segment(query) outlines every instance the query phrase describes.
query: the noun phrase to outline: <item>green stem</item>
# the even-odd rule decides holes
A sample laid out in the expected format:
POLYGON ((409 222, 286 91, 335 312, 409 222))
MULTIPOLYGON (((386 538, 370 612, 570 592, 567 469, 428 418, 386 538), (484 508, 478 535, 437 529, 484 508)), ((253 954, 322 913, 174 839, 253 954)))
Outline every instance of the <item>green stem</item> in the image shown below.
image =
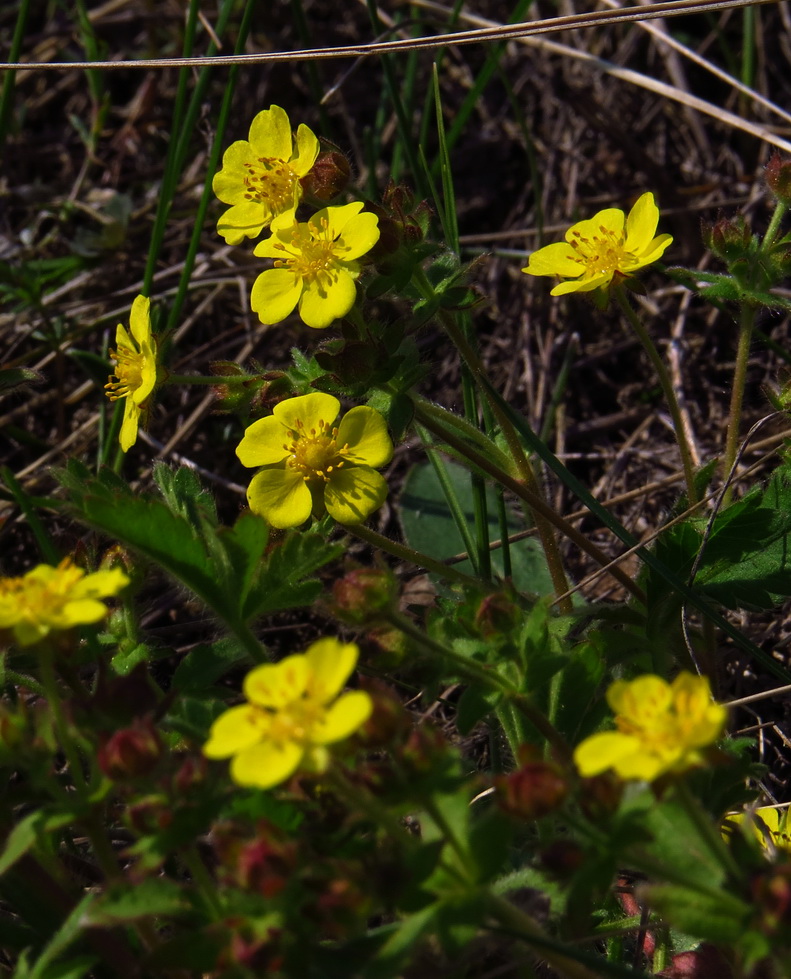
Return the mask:
MULTIPOLYGON (((722 479, 728 481, 737 455, 742 410, 750 348, 755 320, 755 309, 745 302, 741 309, 739 325, 739 336, 733 380, 725 448, 722 463, 722 479)), ((727 506, 732 496, 732 485, 728 485, 723 498, 723 506, 727 506)))
MULTIPOLYGON (((540 514, 548 523, 552 524, 585 553, 603 567, 610 564, 611 559, 574 527, 560 516, 529 488, 499 467, 444 427, 437 424, 437 416, 435 412, 428 414, 423 411, 421 402, 415 401, 415 417, 423 426, 443 440, 449 446, 474 465, 481 469, 527 504, 534 516, 540 514)), ((647 600, 642 589, 617 566, 613 566, 608 571, 616 580, 644 605, 647 600)))
POLYGON ((349 533, 399 559, 410 563, 442 577, 449 581, 478 589, 487 587, 486 583, 458 571, 454 568, 409 547, 395 542, 362 524, 345 525, 344 529, 349 533))
POLYGON ((695 473, 693 460, 679 404, 667 369, 653 341, 628 300, 622 284, 616 284, 612 291, 622 311, 640 340, 655 370, 671 416, 681 457, 685 480, 688 500, 690 506, 698 502, 698 496, 695 484, 695 473))
POLYGON ((540 710, 534 704, 527 695, 520 693, 510 696, 513 704, 539 732, 553 748, 559 761, 563 763, 571 763, 573 755, 572 750, 549 718, 540 710))
POLYGON ((775 241, 782 221, 788 209, 788 205, 785 201, 778 200, 776 204, 766 232, 760 247, 760 251, 765 252, 771 248, 775 241))
POLYGON ((245 648, 256 665, 269 662, 270 660, 265 648, 257 638, 247 624, 243 622, 228 622, 229 627, 240 641, 245 648))
POLYGON ((524 942, 532 947, 538 946, 542 958, 565 979, 596 979, 596 975, 583 964, 564 954, 555 947, 558 943, 545 933, 533 917, 510 902, 491 893, 488 900, 490 911, 494 918, 509 930, 523 937, 524 942))
POLYGON ((224 911, 217 895, 217 886, 211 877, 194 843, 182 855, 183 860, 192 877, 196 889, 211 915, 212 919, 216 921, 222 919, 224 911))

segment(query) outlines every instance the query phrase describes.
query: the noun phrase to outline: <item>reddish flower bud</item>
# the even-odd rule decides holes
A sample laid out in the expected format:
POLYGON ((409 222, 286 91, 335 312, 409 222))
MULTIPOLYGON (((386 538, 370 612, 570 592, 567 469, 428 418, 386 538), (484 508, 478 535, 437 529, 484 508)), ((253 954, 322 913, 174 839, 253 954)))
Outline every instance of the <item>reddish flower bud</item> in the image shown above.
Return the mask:
POLYGON ((704 979, 733 979, 733 972, 731 966, 718 950, 713 945, 703 944, 694 950, 680 953, 673 957, 668 967, 657 974, 657 979, 704 979))
POLYGON ((498 805, 506 812, 521 819, 533 820, 538 819, 556 810, 563 803, 569 792, 569 784, 564 772, 556 765, 542 761, 533 761, 524 764, 517 770, 508 775, 496 777, 494 781, 498 805))
POLYGON ((579 799, 581 809, 588 819, 594 822, 604 821, 612 816, 619 806, 623 794, 624 784, 613 772, 607 772, 589 778, 583 779, 579 799))
POLYGON ((383 682, 361 677, 361 686, 371 696, 373 707, 372 713, 357 735, 366 747, 379 748, 391 745, 396 740, 401 741, 406 737, 411 729, 411 720, 394 693, 383 682))
POLYGON ((556 840, 544 849, 539 856, 539 860, 543 868, 554 877, 560 880, 570 879, 583 865, 585 861, 585 853, 578 844, 570 840, 556 840))
POLYGON ((100 768, 105 775, 117 782, 146 775, 157 765, 162 753, 162 744, 150 718, 136 720, 131 727, 117 731, 100 746, 97 759, 100 768))
POLYGON ((791 205, 791 160, 783 159, 778 152, 774 152, 765 169, 765 178, 768 186, 777 199, 788 205, 791 205))
POLYGON ((752 885, 753 899, 759 915, 757 925, 767 935, 787 935, 791 926, 791 863, 786 863, 769 869, 755 878, 752 885))
POLYGON ((385 569, 367 568, 359 568, 348 573, 333 585, 333 612, 341 621, 353 624, 362 624, 376 619, 393 605, 397 596, 397 583, 392 573, 385 569))
POLYGON ((191 755, 185 758, 173 779, 174 788, 179 795, 187 795, 191 789, 205 779, 209 761, 204 757, 191 755))
POLYGON ((299 180, 305 193, 323 203, 331 201, 344 191, 348 185, 351 175, 351 168, 347 159, 339 149, 324 141, 331 148, 324 152, 320 153, 309 173, 299 180))
POLYGON ((732 220, 721 218, 715 223, 702 222, 701 231, 704 244, 718 257, 727 264, 745 258, 750 253, 752 242, 752 231, 740 215, 732 220))
POLYGON ((488 595, 481 601, 475 614, 475 624, 484 638, 500 634, 509 633, 517 623, 519 615, 519 609, 502 591, 488 595))

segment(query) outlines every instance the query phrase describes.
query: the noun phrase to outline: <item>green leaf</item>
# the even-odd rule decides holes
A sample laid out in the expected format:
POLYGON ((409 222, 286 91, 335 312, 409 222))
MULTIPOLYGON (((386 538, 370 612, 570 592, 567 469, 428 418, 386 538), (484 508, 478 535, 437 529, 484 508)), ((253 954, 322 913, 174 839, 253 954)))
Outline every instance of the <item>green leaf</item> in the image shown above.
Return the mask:
POLYGON ((168 878, 152 878, 141 881, 131 888, 127 883, 109 888, 106 893, 94 899, 93 903, 84 915, 83 922, 86 927, 104 927, 132 922, 151 916, 173 915, 190 909, 190 905, 181 886, 168 878))
POLYGON ((239 663, 250 663, 249 654, 236 639, 229 637, 208 645, 201 645, 191 650, 181 661, 174 672, 171 682, 172 688, 183 694, 199 694, 207 692, 216 681, 239 663))
MULTIPOLYGON (((463 551, 464 547, 461 536, 448 509, 440 483, 430 463, 414 466, 410 471, 399 499, 399 514, 407 543, 412 547, 438 560, 443 560, 463 551)), ((553 586, 540 544, 531 538, 512 543, 510 549, 514 584, 517 590, 533 594, 553 594, 553 586)), ((447 472, 473 536, 475 528, 473 495, 469 473, 462 467, 453 463, 446 463, 447 472)), ((488 484, 486 490, 487 508, 490 540, 497 540, 500 535, 495 489, 488 484)), ((502 554, 499 549, 492 552, 492 567, 498 575, 503 576, 502 554)), ((524 529, 524 524, 517 518, 513 517, 508 520, 509 536, 524 529)), ((469 559, 454 565, 458 570, 468 574, 474 573, 469 559)))
POLYGON ((179 698, 171 711, 167 714, 165 721, 168 726, 196 742, 202 743, 207 739, 209 730, 214 720, 226 709, 226 705, 218 701, 208 702, 200 698, 188 696, 184 696, 179 698))
POLYGON ((32 369, 24 368, 2 368, 0 371, 0 392, 5 392, 18 387, 33 383, 38 383, 43 380, 43 375, 39 372, 32 369))
POLYGON ((39 809, 29 814, 13 827, 6 838, 5 846, 0 856, 0 875, 4 874, 11 866, 34 846, 40 835, 53 832, 67 825, 74 820, 75 814, 71 812, 57 812, 51 813, 44 809, 39 809))
POLYGON ((649 886, 641 889, 642 896, 650 908, 656 911, 673 926, 684 932, 706 940, 731 946, 735 937, 744 931, 751 915, 750 907, 724 890, 718 895, 708 895, 679 886, 663 884, 649 886))
POLYGON ((457 707, 456 725, 461 735, 467 735, 477 723, 494 710, 501 699, 502 694, 498 691, 483 688, 479 686, 470 686, 465 689, 459 699, 457 707))

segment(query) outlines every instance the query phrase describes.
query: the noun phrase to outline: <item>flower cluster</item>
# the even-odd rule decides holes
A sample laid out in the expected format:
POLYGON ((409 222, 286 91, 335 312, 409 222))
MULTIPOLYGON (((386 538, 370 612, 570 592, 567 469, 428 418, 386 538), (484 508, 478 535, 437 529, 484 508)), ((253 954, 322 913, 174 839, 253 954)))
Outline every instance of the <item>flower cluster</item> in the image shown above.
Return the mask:
POLYGON ((39 565, 20 577, 0 577, 0 630, 10 630, 19 646, 29 646, 41 641, 53 630, 66 630, 79 625, 96 623, 106 616, 108 609, 100 599, 114 596, 129 583, 127 576, 119 569, 103 570, 88 574, 66 558, 56 567, 44 564, 39 565))
POLYGON ((138 295, 132 305, 130 316, 130 328, 129 333, 122 324, 118 324, 116 334, 116 349, 109 352, 114 364, 114 371, 104 388, 111 401, 125 399, 124 414, 119 439, 122 450, 127 452, 136 441, 141 414, 145 417, 149 408, 149 399, 159 379, 155 341, 152 337, 150 315, 150 299, 138 295))
POLYGON ((265 228, 271 228, 272 236, 256 245, 255 255, 274 259, 274 267, 258 275, 251 292, 251 307, 264 325, 283 321, 296 307, 302 320, 311 328, 325 328, 351 311, 356 299, 355 281, 362 270, 359 261, 379 240, 378 216, 370 212, 362 213, 362 202, 322 208, 306 222, 296 220, 296 211, 303 198, 308 176, 320 161, 318 140, 309 128, 301 124, 294 136, 285 110, 275 105, 257 114, 250 128, 249 139, 233 143, 224 154, 222 169, 214 176, 213 189, 220 200, 232 206, 218 219, 218 231, 230 245, 238 244, 246 237, 257 237, 265 228))
POLYGON ((621 209, 611 208, 600 211, 592 218, 573 225, 565 234, 565 243, 550 244, 531 254, 527 266, 521 271, 534 276, 558 276, 563 280, 550 291, 552 295, 590 291, 608 286, 616 276, 627 277, 639 269, 658 260, 673 240, 669 234, 655 235, 659 217, 659 212, 652 193, 646 192, 638 199, 627 217, 621 209))
POLYGON ((335 428, 340 406, 339 400, 329 394, 315 392, 304 396, 288 399, 275 406, 273 415, 260 419, 248 427, 236 451, 242 464, 249 467, 264 467, 253 478, 248 489, 248 501, 252 510, 262 516, 273 526, 282 529, 299 526, 312 514, 320 516, 325 510, 341 524, 361 523, 383 503, 387 493, 387 483, 376 470, 391 461, 393 449, 384 418, 375 410, 365 406, 358 406, 350 410, 335 428))
POLYGON ((243 691, 248 703, 230 708, 214 722, 202 753, 210 759, 232 758, 230 776, 239 785, 268 789, 284 781, 299 770, 320 773, 327 769, 330 757, 327 746, 347 738, 367 720, 372 710, 371 697, 363 691, 341 692, 357 662, 359 651, 356 645, 343 643, 333 638, 325 638, 313 643, 305 653, 288 656, 277 664, 268 664, 255 668, 244 678, 243 691))
POLYGON ((726 709, 712 700, 708 678, 682 671, 670 684, 656 675, 645 675, 630 681, 617 680, 607 691, 607 701, 614 712, 617 731, 598 733, 584 740, 575 750, 574 759, 580 774, 585 777, 597 775, 611 769, 622 779, 652 781, 665 774, 680 772, 697 765, 703 760, 703 749, 713 744, 723 732, 727 714, 726 709))

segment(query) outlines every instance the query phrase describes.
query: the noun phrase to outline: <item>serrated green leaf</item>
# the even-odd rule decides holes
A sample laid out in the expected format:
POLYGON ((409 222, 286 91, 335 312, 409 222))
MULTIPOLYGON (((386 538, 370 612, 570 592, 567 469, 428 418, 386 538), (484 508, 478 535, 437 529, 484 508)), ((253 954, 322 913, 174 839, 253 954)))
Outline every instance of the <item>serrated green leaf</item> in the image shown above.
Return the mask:
POLYGON ((4 848, 0 856, 0 875, 4 874, 19 859, 35 845, 40 834, 45 833, 52 833, 74 821, 75 814, 71 812, 49 812, 43 809, 39 809, 27 815, 16 824, 7 835, 4 848))
POLYGON ((132 922, 149 916, 173 915, 188 910, 190 906, 182 886, 167 878, 149 878, 138 883, 133 887, 124 884, 111 888, 94 900, 83 916, 83 924, 87 927, 104 927, 132 922))
POLYGON ((181 661, 174 672, 171 682, 171 687, 183 694, 201 694, 209 690, 216 681, 236 665, 250 661, 249 653, 235 638, 229 637, 208 645, 201 645, 191 650, 181 661))
POLYGON ((662 918, 683 932, 694 935, 708 941, 730 945, 736 936, 743 932, 751 916, 751 910, 749 906, 723 889, 719 895, 708 895, 676 885, 663 884, 641 888, 642 897, 650 908, 660 914, 662 918))

